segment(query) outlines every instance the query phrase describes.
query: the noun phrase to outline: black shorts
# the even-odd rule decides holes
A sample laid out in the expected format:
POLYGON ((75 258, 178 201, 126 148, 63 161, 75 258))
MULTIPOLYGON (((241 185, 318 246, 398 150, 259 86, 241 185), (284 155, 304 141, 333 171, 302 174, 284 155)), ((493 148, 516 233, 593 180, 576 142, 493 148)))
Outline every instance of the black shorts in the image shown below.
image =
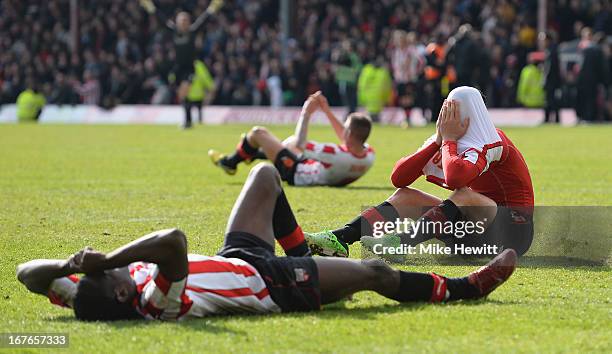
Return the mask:
POLYGON ((396 87, 397 91, 397 95, 401 97, 402 96, 413 96, 415 92, 415 84, 413 83, 398 83, 396 87))
POLYGON ((178 66, 174 68, 175 81, 177 85, 185 81, 186 82, 191 83, 193 79, 194 75, 194 70, 193 65, 189 66, 178 66))
POLYGON ((533 216, 511 208, 505 207, 498 207, 495 219, 491 225, 481 234, 471 234, 461 238, 452 237, 442 239, 447 245, 462 244, 468 247, 478 247, 484 244, 489 245, 498 246, 499 253, 502 249, 512 248, 520 255, 526 254, 532 243, 534 233, 533 216))
POLYGON ((276 158, 274 164, 280 175, 282 180, 285 181, 291 185, 294 185, 294 178, 297 167, 303 160, 295 154, 288 149, 284 148, 278 153, 276 158))
POLYGON ((254 235, 243 232, 232 232, 226 235, 224 245, 217 255, 229 258, 238 258, 243 260, 255 267, 262 277, 273 300, 283 312, 310 311, 319 310, 321 306, 318 269, 312 257, 276 257, 273 247, 254 235))

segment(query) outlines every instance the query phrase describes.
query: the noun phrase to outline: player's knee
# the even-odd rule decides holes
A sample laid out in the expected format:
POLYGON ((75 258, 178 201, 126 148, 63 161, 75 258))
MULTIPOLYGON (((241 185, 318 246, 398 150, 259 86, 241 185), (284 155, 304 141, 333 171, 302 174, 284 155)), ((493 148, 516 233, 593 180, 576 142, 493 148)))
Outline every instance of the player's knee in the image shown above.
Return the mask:
POLYGON ((260 163, 252 168, 249 174, 249 178, 252 179, 252 183, 256 184, 260 188, 270 187, 275 189, 279 189, 281 184, 280 180, 280 176, 278 172, 275 167, 268 163, 260 163))
POLYGON ((402 187, 404 188, 399 188, 386 200, 389 202, 394 203, 392 202, 397 202, 401 204, 405 204, 409 202, 414 201, 416 195, 418 194, 418 190, 408 187, 402 187))
POLYGON ((382 260, 378 259, 373 259, 364 261, 365 266, 368 268, 368 275, 369 273, 368 281, 372 283, 375 288, 384 288, 389 286, 393 284, 397 275, 395 270, 382 260))
POLYGON ((255 126, 251 129, 250 134, 253 136, 260 136, 269 134, 268 129, 262 126, 255 126))
POLYGON ((496 202, 489 198, 479 193, 474 191, 466 187, 455 190, 449 197, 450 200, 458 206, 472 206, 493 207, 497 207, 496 202))
POLYGON ((293 135, 290 136, 284 140, 283 140, 282 144, 286 147, 295 147, 297 142, 297 137, 293 135))
POLYGON ((489 223, 493 221, 497 213, 497 203, 491 199, 468 188, 462 188, 454 191, 449 197, 449 198, 454 204, 458 206, 461 211, 468 219, 475 220, 488 220, 489 223))

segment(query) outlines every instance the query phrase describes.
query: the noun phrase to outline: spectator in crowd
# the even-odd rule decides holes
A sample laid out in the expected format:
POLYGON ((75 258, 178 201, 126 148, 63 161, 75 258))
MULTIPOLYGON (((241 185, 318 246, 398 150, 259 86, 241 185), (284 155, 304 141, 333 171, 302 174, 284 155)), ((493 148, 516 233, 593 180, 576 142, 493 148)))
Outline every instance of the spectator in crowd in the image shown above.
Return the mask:
POLYGON ((545 122, 560 123, 559 110, 560 110, 561 82, 561 78, 559 58, 556 40, 554 32, 543 32, 539 34, 541 35, 546 47, 543 73, 544 75, 545 105, 545 122), (551 120, 551 114, 554 114, 554 118, 551 120))
POLYGON ((73 105, 79 103, 79 98, 66 76, 63 72, 60 71, 55 74, 55 81, 52 88, 49 98, 49 103, 52 104, 65 105, 63 104, 73 105))
MULTIPOLYGON (((427 101, 427 105, 430 115, 430 121, 436 122, 443 102, 442 89, 442 80, 446 72, 450 72, 447 69, 446 46, 443 36, 439 34, 436 39, 436 40, 428 44, 426 48, 426 59, 427 63, 424 74, 426 82, 427 101)), ((451 70, 449 80, 454 82, 457 78, 453 75, 454 71, 451 70)))
MULTIPOLYGON (((194 62, 194 73, 185 101, 186 112, 184 126, 191 126, 192 122, 192 108, 196 108, 198 112, 198 120, 201 125, 203 123, 202 106, 207 96, 209 96, 214 87, 214 81, 205 64, 202 61, 198 60, 194 62)), ((207 98, 210 102, 210 97, 207 98)))
POLYGON ((391 76, 381 53, 373 62, 364 65, 359 76, 358 83, 358 100, 360 104, 365 107, 373 122, 378 122, 380 113, 384 107, 390 100, 392 92, 392 83, 391 76))
POLYGON ((522 105, 529 108, 540 108, 544 106, 545 100, 545 95, 543 85, 543 73, 539 66, 543 60, 542 53, 538 52, 531 52, 528 59, 529 64, 522 69, 519 79, 517 95, 517 101, 522 105))
POLYGON ((335 66, 335 74, 336 80, 343 104, 348 108, 347 115, 357 110, 357 82, 362 65, 361 59, 354 50, 350 40, 347 39, 342 41, 341 45, 332 55, 335 66))
POLYGON ((81 97, 82 103, 89 105, 99 105, 101 96, 101 91, 100 84, 98 80, 90 70, 85 70, 83 76, 83 82, 81 83, 76 80, 74 84, 75 90, 81 97))
POLYGON ((602 33, 598 33, 591 37, 591 30, 586 27, 583 31, 583 38, 580 44, 582 48, 583 59, 578 76, 577 83, 577 91, 578 91, 576 112, 579 118, 583 121, 591 121, 600 120, 598 98, 603 96, 600 91, 608 82, 608 64, 605 58, 602 48, 604 37, 602 33))
POLYGON ((475 86, 476 80, 475 81, 476 70, 479 64, 480 48, 478 48, 473 36, 473 31, 471 25, 465 24, 458 28, 457 35, 450 39, 450 46, 448 50, 447 57, 448 63, 453 66, 456 73, 457 81, 457 86, 475 86))
POLYGON ((423 49, 418 47, 415 32, 408 33, 401 30, 396 30, 393 35, 393 47, 391 50, 391 61, 393 72, 393 76, 397 97, 397 104, 404 109, 406 117, 406 123, 409 124, 410 120, 411 111, 417 100, 416 96, 419 90, 419 78, 425 64, 425 59, 423 55, 423 49))
POLYGON ((270 106, 277 108, 283 106, 283 92, 281 76, 280 69, 280 65, 276 59, 272 59, 270 62, 270 66, 269 73, 266 80, 266 86, 268 90, 268 94, 270 98, 270 106))

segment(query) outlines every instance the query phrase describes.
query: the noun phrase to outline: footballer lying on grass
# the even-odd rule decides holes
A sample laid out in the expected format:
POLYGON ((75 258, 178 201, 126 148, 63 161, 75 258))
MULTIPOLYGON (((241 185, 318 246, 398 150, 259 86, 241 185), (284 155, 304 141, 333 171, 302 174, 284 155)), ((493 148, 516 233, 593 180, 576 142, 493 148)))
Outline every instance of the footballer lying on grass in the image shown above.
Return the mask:
POLYGON ((359 113, 353 113, 349 115, 344 125, 337 119, 331 111, 326 98, 318 91, 305 101, 294 135, 282 142, 265 128, 257 126, 252 128, 242 139, 238 144, 237 149, 231 156, 225 156, 214 150, 210 150, 209 154, 214 164, 220 167, 227 173, 231 175, 235 174, 237 165, 244 160, 248 162, 258 158, 271 160, 279 172, 282 179, 293 186, 315 185, 343 186, 354 182, 366 173, 372 165, 375 157, 373 149, 366 144, 372 126, 370 118, 366 115, 359 113), (319 143, 312 141, 307 141, 307 134, 310 117, 318 109, 322 109, 342 144, 326 143, 319 143))
POLYGON ((17 277, 31 291, 49 297, 52 303, 73 309, 78 320, 156 319, 173 320, 217 314, 264 313, 319 310, 321 305, 338 301, 358 291, 372 290, 388 298, 403 302, 426 301, 435 302, 482 298, 508 279, 515 269, 517 258, 516 253, 509 249, 500 254, 487 265, 463 278, 447 278, 433 273, 427 274, 394 270, 380 260, 355 260, 340 258, 312 257, 282 189, 278 172, 270 164, 260 164, 252 170, 230 214, 224 244, 217 256, 188 255, 186 236, 179 230, 165 230, 151 233, 106 254, 87 248, 64 260, 34 260, 18 266, 17 277), (274 252, 275 238, 284 249, 287 257, 277 257, 274 252), (74 273, 86 273, 80 279, 74 273))
POLYGON ((527 165, 521 153, 503 131, 495 128, 479 91, 475 88, 463 86, 451 91, 441 110, 437 125, 437 132, 416 152, 399 160, 394 167, 391 177, 392 184, 398 188, 386 201, 366 211, 340 229, 305 235, 314 253, 327 255, 348 256, 348 245, 361 240, 365 247, 371 249, 379 242, 390 248, 401 244, 415 245, 434 238, 441 240, 449 246, 461 245, 469 247, 479 247, 485 243, 495 249, 513 248, 521 255, 529 249, 533 238, 533 217, 534 195, 531 179, 527 165), (404 219, 409 218, 422 224, 432 223, 484 222, 484 232, 463 237, 444 231, 437 227, 413 229, 406 233, 390 234, 379 239, 372 237, 376 224, 404 219), (445 200, 413 188, 409 187, 420 175, 425 175, 427 181, 454 192, 445 200))

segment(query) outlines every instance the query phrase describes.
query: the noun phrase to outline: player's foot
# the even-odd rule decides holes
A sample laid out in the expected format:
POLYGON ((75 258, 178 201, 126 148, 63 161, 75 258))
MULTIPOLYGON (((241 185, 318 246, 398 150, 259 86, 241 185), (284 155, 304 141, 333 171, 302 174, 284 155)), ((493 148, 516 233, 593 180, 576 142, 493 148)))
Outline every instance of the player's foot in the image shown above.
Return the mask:
POLYGON ((486 297, 490 293, 506 281, 512 274, 516 267, 517 261, 517 253, 512 249, 507 249, 499 254, 486 265, 468 275, 468 282, 476 288, 479 292, 479 294, 476 298, 486 297))
POLYGON ((225 172, 229 175, 235 175, 237 170, 235 167, 228 166, 225 162, 224 164, 224 159, 225 155, 224 155, 218 151, 212 149, 208 151, 208 154, 211 159, 211 160, 215 165, 219 167, 225 172))
POLYGON ((374 254, 379 257, 391 262, 398 263, 402 263, 405 259, 405 254, 391 254, 387 252, 382 251, 387 248, 392 248, 397 249, 401 244, 401 240, 399 236, 391 234, 380 237, 363 236, 360 240, 363 248, 374 254), (381 249, 375 252, 374 247, 379 244, 382 245, 381 249))
POLYGON ((316 233, 304 233, 304 237, 313 255, 317 255, 339 257, 348 257, 349 251, 348 245, 339 240, 331 231, 323 231, 316 233))

